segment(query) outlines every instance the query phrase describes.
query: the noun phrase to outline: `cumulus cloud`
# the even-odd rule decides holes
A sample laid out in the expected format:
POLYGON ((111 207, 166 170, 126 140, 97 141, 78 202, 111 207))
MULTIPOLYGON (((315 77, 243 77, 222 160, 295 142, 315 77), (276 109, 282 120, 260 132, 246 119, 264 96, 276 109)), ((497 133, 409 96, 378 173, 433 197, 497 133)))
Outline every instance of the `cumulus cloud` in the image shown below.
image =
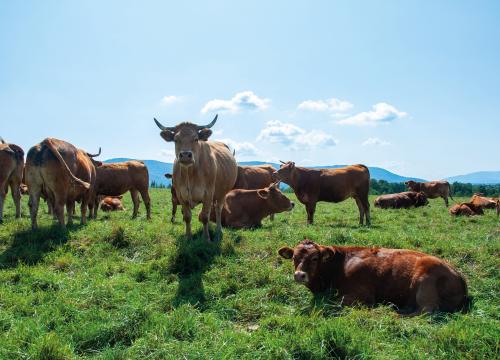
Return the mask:
POLYGON ((276 120, 274 121, 269 121, 259 134, 257 140, 260 141, 265 141, 284 145, 294 150, 302 149, 307 150, 317 147, 335 146, 337 142, 332 136, 320 130, 314 130, 308 131, 290 123, 286 123, 276 120))
POLYGON ((180 97, 172 95, 166 95, 168 96, 164 96, 161 100, 161 104, 165 106, 167 106, 179 101, 180 99, 180 97))
POLYGON ((386 103, 382 102, 374 105, 370 111, 362 112, 357 114, 338 121, 337 123, 343 125, 370 126, 375 126, 379 124, 385 123, 389 123, 402 118, 406 117, 408 114, 404 112, 400 111, 393 106, 386 103))
POLYGON ((353 108, 353 104, 347 101, 334 98, 323 100, 307 100, 300 103, 297 108, 300 110, 304 110, 322 112, 329 112, 333 115, 337 117, 342 116, 342 114, 349 110, 353 108))
POLYGON ((201 111, 202 113, 213 112, 229 112, 234 113, 245 110, 264 110, 268 108, 270 103, 270 99, 261 98, 255 94, 251 91, 245 91, 235 94, 230 100, 216 99, 208 101, 202 109, 201 111))
POLYGON ((239 142, 232 139, 227 138, 225 139, 218 139, 216 140, 226 144, 233 150, 235 150, 236 154, 236 156, 245 157, 254 157, 258 155, 259 153, 258 149, 257 149, 253 143, 249 142, 239 142))
POLYGON ((386 146, 391 144, 388 142, 375 137, 370 137, 372 138, 369 138, 362 143, 363 146, 386 146))

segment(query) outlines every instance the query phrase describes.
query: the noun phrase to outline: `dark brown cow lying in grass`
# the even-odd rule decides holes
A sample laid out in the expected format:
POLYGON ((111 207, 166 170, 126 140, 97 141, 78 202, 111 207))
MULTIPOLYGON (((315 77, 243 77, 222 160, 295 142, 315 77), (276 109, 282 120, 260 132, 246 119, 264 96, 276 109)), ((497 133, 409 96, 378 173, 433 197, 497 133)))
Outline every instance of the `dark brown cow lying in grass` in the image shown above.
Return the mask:
POLYGON ((377 207, 385 209, 390 208, 397 209, 402 208, 406 208, 424 206, 428 204, 427 198, 425 194, 421 192, 402 192, 402 193, 382 195, 375 199, 374 204, 377 207))
MULTIPOLYGON (((222 212, 222 225, 235 228, 249 228, 261 226, 261 221, 266 217, 273 214, 291 210, 295 205, 279 190, 279 184, 275 183, 265 188, 256 190, 234 189, 227 194, 222 212)), ((211 221, 215 221, 215 214, 211 211, 211 221)))
POLYGON ((409 308, 413 311, 410 315, 440 311, 459 311, 467 305, 467 287, 464 277, 444 261, 436 257, 412 250, 359 247, 333 246, 321 246, 310 240, 304 240, 294 248, 286 247, 279 249, 278 253, 284 258, 293 260, 295 268, 295 280, 309 288, 314 294, 330 289, 337 290, 344 304, 349 305, 357 303, 372 305, 379 303, 392 303, 400 309, 409 308))
POLYGON ((125 210, 122 203, 122 197, 121 195, 119 196, 110 196, 104 197, 100 203, 100 207, 102 211, 108 212, 109 211, 121 211, 125 210))

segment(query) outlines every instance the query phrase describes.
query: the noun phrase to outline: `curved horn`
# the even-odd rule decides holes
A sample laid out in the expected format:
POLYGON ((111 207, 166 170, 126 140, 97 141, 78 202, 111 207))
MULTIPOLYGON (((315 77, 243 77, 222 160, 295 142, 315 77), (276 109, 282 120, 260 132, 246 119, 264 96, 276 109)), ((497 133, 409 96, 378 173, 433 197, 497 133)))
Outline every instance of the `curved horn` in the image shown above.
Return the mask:
POLYGON ((162 131, 166 130, 170 131, 174 131, 175 129, 175 127, 166 127, 161 124, 155 117, 154 120, 156 124, 162 131))
POLYGON ((208 125, 198 126, 198 130, 200 130, 206 128, 211 128, 216 122, 218 118, 218 114, 217 113, 211 123, 207 124, 208 125))
POLYGON ((97 154, 93 154, 87 153, 87 156, 91 157, 91 158, 100 156, 101 152, 101 147, 99 147, 99 150, 97 154))
POLYGON ((287 163, 281 160, 279 160, 280 163, 285 164, 287 163))

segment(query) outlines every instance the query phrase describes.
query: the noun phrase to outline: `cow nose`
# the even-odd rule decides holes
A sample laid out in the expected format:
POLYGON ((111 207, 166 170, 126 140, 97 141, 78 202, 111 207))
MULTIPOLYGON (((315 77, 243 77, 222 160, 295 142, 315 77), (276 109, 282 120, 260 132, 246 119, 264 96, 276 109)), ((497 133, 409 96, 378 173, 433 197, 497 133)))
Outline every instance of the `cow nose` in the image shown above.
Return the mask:
POLYGON ((193 156, 193 153, 190 151, 183 151, 179 153, 179 159, 182 160, 186 161, 187 160, 192 160, 193 156))
POLYGON ((307 274, 305 272, 301 271, 296 271, 294 275, 295 281, 299 283, 303 283, 307 282, 307 274))

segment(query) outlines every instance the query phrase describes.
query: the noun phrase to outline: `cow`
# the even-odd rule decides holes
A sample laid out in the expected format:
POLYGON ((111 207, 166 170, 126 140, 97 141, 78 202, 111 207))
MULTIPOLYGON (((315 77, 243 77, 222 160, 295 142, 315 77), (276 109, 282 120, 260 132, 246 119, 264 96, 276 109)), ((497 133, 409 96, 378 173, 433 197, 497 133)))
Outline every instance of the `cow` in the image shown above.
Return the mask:
POLYGON ((100 203, 100 207, 102 211, 106 212, 113 211, 124 211, 125 209, 122 204, 122 197, 121 195, 119 196, 107 196, 102 199, 100 203))
POLYGON ((3 216, 4 202, 10 186, 12 196, 16 210, 16 218, 21 218, 21 193, 20 188, 23 176, 24 160, 24 151, 18 145, 6 143, 1 137, 0 140, 0 223, 3 223, 3 216))
POLYGON ((175 142, 175 151, 176 157, 173 168, 173 179, 177 198, 182 206, 183 217, 186 227, 186 236, 189 240, 192 236, 191 227, 192 209, 199 203, 203 203, 199 218, 203 225, 203 232, 205 240, 210 241, 209 226, 210 213, 212 205, 215 205, 216 221, 216 238, 220 240, 222 233, 221 214, 225 196, 233 187, 236 181, 237 173, 237 165, 234 157, 227 146, 221 142, 207 141, 212 133, 210 129, 216 122, 218 115, 207 125, 200 126, 189 122, 184 122, 172 127, 165 127, 158 120, 153 119, 161 131, 160 135, 166 142, 175 142))
POLYGON ((336 290, 342 299, 342 303, 349 306, 358 303, 370 306, 381 303, 394 304, 400 310, 411 310, 405 315, 415 315, 437 311, 453 312, 463 309, 468 303, 467 285, 463 276, 444 260, 421 252, 403 249, 393 249, 373 247, 323 246, 306 239, 293 248, 281 247, 278 252, 280 256, 286 259, 293 259, 295 270, 294 277, 296 282, 304 285, 315 294, 331 289, 336 290))
POLYGON ((273 177, 289 185, 294 191, 299 201, 305 205, 307 213, 307 220, 308 224, 313 224, 316 205, 317 201, 338 202, 343 201, 350 197, 354 198, 359 210, 360 221, 361 226, 366 218, 366 225, 370 225, 370 206, 368 197, 370 182, 370 174, 368 168, 363 165, 353 165, 335 169, 315 169, 300 167, 296 167, 294 162, 282 162, 280 169, 273 173, 273 177))
POLYGON ((475 205, 480 206, 484 209, 493 209, 497 208, 497 204, 499 200, 500 199, 484 197, 483 194, 479 193, 475 193, 471 198, 469 202, 475 205))
POLYGON ((377 197, 374 202, 374 206, 384 209, 392 208, 395 209, 415 207, 425 206, 429 203, 425 194, 421 192, 409 192, 405 192, 393 194, 389 194, 383 195, 377 197))
POLYGON ((462 203, 453 205, 449 210, 449 213, 454 216, 469 216, 482 215, 484 214, 483 207, 470 202, 466 203, 462 203))
MULTIPOLYGON (((172 209, 171 222, 174 223, 175 223, 175 218, 178 204, 179 205, 180 205, 179 201, 177 198, 175 188, 173 182, 173 180, 171 184, 171 190, 170 188, 171 194, 172 209)), ((168 173, 164 174, 164 175, 167 179, 171 179, 172 180, 172 174, 168 173)))
POLYGON ((98 199, 99 196, 119 196, 129 191, 133 202, 133 212, 132 219, 137 217, 140 203, 139 198, 140 194, 146 208, 147 219, 151 219, 151 203, 149 193, 149 175, 148 170, 142 161, 131 160, 131 161, 112 163, 101 163, 96 169, 96 181, 94 195, 94 211, 93 216, 95 219, 97 215, 98 199))
POLYGON ((32 147, 27 154, 25 173, 25 178, 29 191, 29 202, 32 228, 37 229, 37 217, 40 197, 42 193, 47 197, 47 201, 52 207, 60 225, 65 227, 64 212, 64 206, 66 206, 68 218, 68 223, 71 223, 76 201, 81 201, 81 224, 87 224, 87 207, 93 208, 93 194, 96 177, 96 170, 89 154, 67 142, 52 138, 47 138, 40 143, 32 147))
POLYGON ((449 182, 442 180, 444 181, 418 182, 411 180, 405 182, 405 184, 410 191, 421 192, 425 193, 428 199, 432 199, 440 197, 444 199, 446 207, 449 205, 448 200, 449 196, 453 201, 453 197, 451 195, 451 188, 449 182))
MULTIPOLYGON (((234 228, 251 228, 260 227, 264 218, 269 215, 292 210, 294 205, 279 189, 279 183, 273 183, 267 187, 257 190, 235 189, 231 190, 226 196, 224 206, 222 210, 222 225, 234 228)), ((211 221, 215 221, 215 216, 211 212, 211 221)))

